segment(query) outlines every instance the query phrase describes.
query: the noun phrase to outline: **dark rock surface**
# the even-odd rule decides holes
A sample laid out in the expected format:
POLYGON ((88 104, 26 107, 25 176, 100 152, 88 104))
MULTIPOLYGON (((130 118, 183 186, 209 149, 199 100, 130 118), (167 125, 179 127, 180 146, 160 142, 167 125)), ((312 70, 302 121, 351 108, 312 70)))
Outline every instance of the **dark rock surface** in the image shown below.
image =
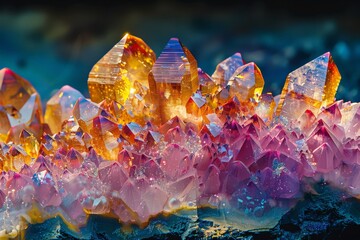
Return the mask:
POLYGON ((78 239, 191 239, 338 239, 349 239, 354 236, 359 236, 360 232, 360 200, 352 198, 344 198, 344 192, 331 188, 326 183, 316 184, 315 189, 318 194, 307 194, 296 206, 283 216, 279 223, 272 229, 264 229, 249 231, 240 231, 234 228, 216 225, 212 222, 199 219, 197 220, 191 220, 190 218, 172 215, 168 217, 161 216, 152 220, 148 226, 142 229, 134 226, 127 230, 122 227, 115 219, 105 218, 98 216, 91 216, 87 226, 81 229, 80 234, 69 231, 65 224, 58 218, 50 219, 43 223, 29 226, 25 238, 30 239, 78 239))

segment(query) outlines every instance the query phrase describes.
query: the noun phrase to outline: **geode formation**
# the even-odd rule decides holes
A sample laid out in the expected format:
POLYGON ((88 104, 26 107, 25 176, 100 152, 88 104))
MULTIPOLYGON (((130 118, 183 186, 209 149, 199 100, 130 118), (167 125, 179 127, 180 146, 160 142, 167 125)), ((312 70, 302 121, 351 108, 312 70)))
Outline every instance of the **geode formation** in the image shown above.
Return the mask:
MULTIPOLYGON (((66 225, 68 234, 82 238, 91 238, 95 236, 91 231, 94 221, 111 221, 119 224, 118 237, 147 238, 161 234, 165 236, 204 237, 248 236, 248 232, 274 228, 280 230, 289 215, 301 206, 306 196, 320 194, 317 186, 321 183, 329 184, 337 201, 341 202, 359 198, 360 193, 359 104, 334 100, 341 76, 329 51, 290 73, 287 78, 281 95, 273 97, 271 93, 262 93, 264 80, 258 65, 244 62, 240 53, 236 53, 220 63, 211 77, 199 68, 193 55, 177 38, 171 38, 157 60, 154 52, 139 38, 127 34, 91 70, 88 81, 91 100, 69 86, 64 86, 48 101, 43 119, 40 98, 29 82, 7 69, 1 69, 0 110, 0 161, 0 237, 31 237, 32 231, 56 238, 56 230, 66 225)), ((114 231, 108 225, 105 231, 114 231)), ((291 222, 298 227, 303 223, 291 222)), ((108 232, 106 237, 114 237, 108 232)))

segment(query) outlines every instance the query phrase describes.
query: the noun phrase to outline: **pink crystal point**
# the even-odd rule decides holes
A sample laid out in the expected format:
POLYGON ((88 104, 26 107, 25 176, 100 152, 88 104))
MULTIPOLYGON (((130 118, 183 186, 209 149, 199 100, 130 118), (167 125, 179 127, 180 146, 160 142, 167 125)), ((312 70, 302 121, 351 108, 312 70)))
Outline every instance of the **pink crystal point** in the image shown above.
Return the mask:
POLYGON ((241 184, 242 184, 250 179, 251 175, 251 174, 248 169, 244 164, 243 162, 239 161, 234 161, 229 164, 228 169, 228 173, 224 181, 224 192, 229 195, 233 194, 236 190, 240 188, 241 184))
POLYGON ((56 185, 51 173, 49 169, 44 165, 43 166, 43 170, 38 172, 34 174, 33 179, 35 190, 35 197, 38 202, 44 207, 51 206, 58 206, 60 205, 62 201, 61 197, 56 188, 56 185))
POLYGON ((192 160, 188 150, 187 149, 176 144, 169 144, 166 148, 162 153, 162 158, 160 164, 161 169, 163 170, 166 175, 167 176, 171 179, 175 179, 180 177, 180 176, 184 175, 189 171, 192 166, 192 160))
POLYGON ((12 203, 16 208, 21 208, 22 205, 31 202, 34 195, 34 190, 32 182, 30 177, 21 174, 15 173, 13 173, 13 172, 9 174, 8 179, 6 183, 6 188, 3 190, 7 189, 7 196, 12 203))
POLYGON ((99 168, 99 177, 100 179, 106 187, 111 188, 108 190, 120 190, 121 186, 125 183, 128 178, 127 174, 123 170, 121 165, 117 162, 107 161, 109 162, 104 162, 100 163, 99 168))
POLYGON ((206 175, 205 173, 204 182, 205 187, 204 192, 206 194, 215 194, 219 192, 220 186, 221 185, 219 177, 220 173, 220 172, 219 168, 214 165, 210 165, 208 168, 206 175))

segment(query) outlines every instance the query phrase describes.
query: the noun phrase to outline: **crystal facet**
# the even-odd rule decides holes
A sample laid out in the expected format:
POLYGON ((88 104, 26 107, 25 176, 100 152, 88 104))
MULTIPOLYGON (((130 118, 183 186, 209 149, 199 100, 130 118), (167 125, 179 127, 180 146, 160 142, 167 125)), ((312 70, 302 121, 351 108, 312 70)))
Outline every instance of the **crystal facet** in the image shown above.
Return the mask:
POLYGON ((248 101, 252 98, 258 100, 262 92, 264 85, 264 80, 261 73, 259 68, 252 62, 244 65, 236 69, 236 70, 229 80, 227 84, 229 87, 229 93, 231 97, 235 96, 241 101, 248 101))
POLYGON ((285 84, 281 94, 281 98, 277 108, 277 115, 279 115, 290 120, 299 118, 303 112, 308 109, 317 112, 321 106, 326 106, 334 101, 334 99, 341 77, 337 67, 334 62, 329 51, 292 72, 287 76, 285 84))
POLYGON ((155 54, 146 44, 143 40, 127 33, 112 49, 96 63, 89 74, 88 83, 89 91, 92 101, 98 103, 105 99, 114 100, 122 104, 128 99, 129 95, 132 90, 134 81, 138 81, 143 85, 148 86, 147 77, 155 60, 155 54))
POLYGON ((15 73, 11 70, 7 68, 0 69, 0 119, 1 123, 0 132, 0 139, 5 142, 8 137, 9 130, 16 132, 13 135, 12 141, 18 141, 19 133, 25 128, 32 133, 38 138, 41 136, 43 119, 41 102, 40 97, 37 92, 29 82, 15 73))
POLYGON ((53 97, 47 102, 46 109, 44 117, 44 121, 48 124, 52 132, 55 133, 61 131, 61 126, 57 123, 62 122, 68 119, 72 115, 72 111, 76 102, 78 98, 83 97, 81 93, 75 89, 67 85, 62 87, 59 91, 55 93, 53 97))
MULTIPOLYGON (((163 222, 172 222, 170 215, 182 220, 176 226, 192 226, 184 232, 203 231, 207 234, 217 227, 221 235, 227 229, 243 231, 273 228, 305 195, 318 196, 324 194, 315 192, 329 184, 337 189, 335 196, 352 205, 360 198, 360 152, 359 147, 360 123, 360 104, 333 100, 341 75, 328 52, 289 74, 280 97, 262 92, 264 81, 259 68, 252 62, 244 64, 241 55, 237 53, 220 63, 211 77, 197 67, 196 60, 178 39, 172 37, 155 63, 155 55, 143 41, 131 35, 126 36, 93 67, 88 80, 91 99, 86 98, 70 86, 64 86, 48 101, 43 124, 40 98, 31 84, 8 69, 0 70, 0 111, 0 238, 15 238, 34 225, 60 216, 74 235, 88 240, 87 231, 96 227, 91 217, 99 215, 115 218, 123 227, 113 231, 125 238, 152 237, 153 232, 167 234, 171 230, 163 228, 163 222)), ((54 232, 64 227, 59 222, 54 232)), ((353 207, 345 206, 344 212, 353 207)))
POLYGON ((223 86, 227 85, 227 84, 229 80, 233 75, 236 70, 237 69, 244 64, 244 62, 240 53, 235 53, 235 54, 224 60, 220 63, 217 65, 216 69, 212 75, 212 77, 215 81, 216 83, 221 85, 223 86))
POLYGON ((186 114, 186 110, 184 106, 191 96, 199 87, 199 82, 197 68, 197 63, 195 59, 188 49, 182 45, 178 38, 171 38, 156 61, 149 75, 149 83, 152 99, 153 102, 156 108, 156 112, 160 117, 161 122, 164 123, 168 120, 177 115, 182 117, 186 114))

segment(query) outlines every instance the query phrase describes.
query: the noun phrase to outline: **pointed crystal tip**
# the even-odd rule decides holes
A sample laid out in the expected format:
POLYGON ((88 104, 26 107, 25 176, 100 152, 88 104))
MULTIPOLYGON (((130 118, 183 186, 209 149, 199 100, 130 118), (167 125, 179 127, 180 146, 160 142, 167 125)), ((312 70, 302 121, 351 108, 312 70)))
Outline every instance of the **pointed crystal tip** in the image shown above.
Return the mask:
POLYGON ((100 102, 105 99, 115 100, 122 104, 126 102, 130 94, 131 89, 135 80, 148 87, 147 77, 155 60, 155 54, 142 39, 136 37, 126 33, 125 36, 107 53, 95 64, 89 74, 88 83, 89 91, 92 101, 96 102, 100 102))
POLYGON ((329 51, 295 70, 288 75, 282 92, 279 104, 277 108, 277 115, 280 115, 288 119, 296 119, 301 116, 303 112, 309 109, 316 113, 317 113, 321 106, 326 106, 334 102, 337 89, 341 79, 341 76, 335 63, 329 51))

